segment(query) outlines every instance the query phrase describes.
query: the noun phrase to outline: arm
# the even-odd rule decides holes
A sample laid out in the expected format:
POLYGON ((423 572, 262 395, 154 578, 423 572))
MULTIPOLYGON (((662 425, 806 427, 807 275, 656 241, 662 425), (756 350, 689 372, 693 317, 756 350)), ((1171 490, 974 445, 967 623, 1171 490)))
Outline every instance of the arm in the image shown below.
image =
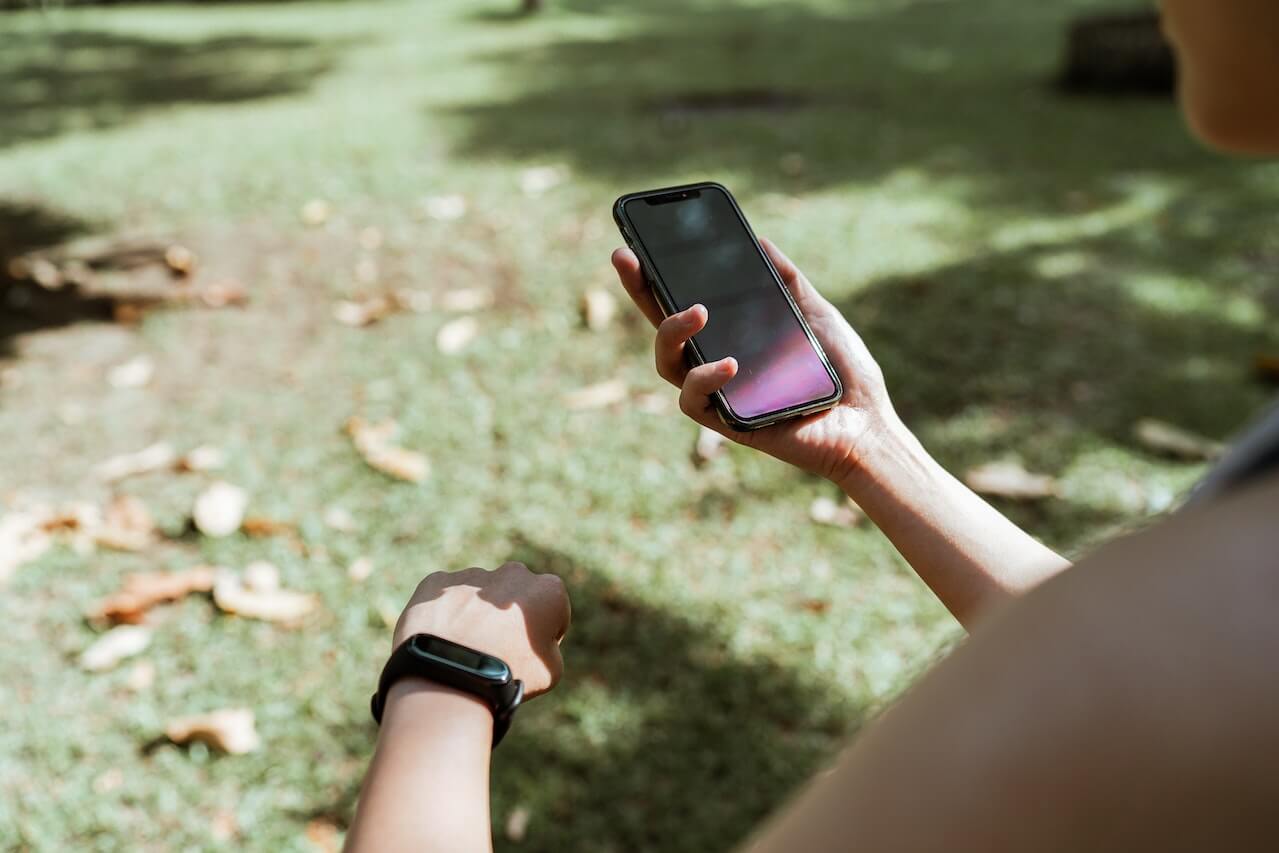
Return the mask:
POLYGON ((1276 508, 1279 504, 1279 479, 1270 482, 1204 509, 1183 512, 1157 528, 1115 543, 983 623, 966 644, 919 682, 844 754, 834 771, 815 782, 748 848, 756 853, 846 849, 999 853, 1005 851, 1243 850, 1269 848, 1279 828, 1279 780, 1273 761, 1279 750, 1279 681, 1274 677, 1279 643, 1276 508))
POLYGON ((829 411, 752 432, 736 432, 720 422, 708 397, 735 376, 736 364, 732 358, 689 369, 684 360, 684 345, 709 321, 704 307, 697 305, 664 319, 633 252, 619 248, 612 261, 625 289, 657 329, 655 349, 658 373, 681 389, 680 406, 691 419, 742 443, 836 482, 867 512, 944 604, 966 626, 971 626, 981 611, 1031 587, 1070 564, 1024 532, 943 469, 904 426, 892 408, 879 366, 846 320, 773 244, 762 241, 773 263, 840 376, 845 389, 844 397, 829 411))
MULTIPOLYGON (((345 848, 353 853, 411 851, 479 851, 491 849, 489 802, 489 771, 494 719, 487 705, 470 694, 414 677, 397 681, 389 691, 375 754, 367 774, 345 848)), ((430 574, 419 584, 395 627, 393 649, 419 632, 433 634, 503 659, 524 685, 525 702, 553 688, 563 672, 559 644, 568 627, 571 612, 562 581, 554 575, 532 573, 520 563, 509 563, 492 572, 474 568, 459 572, 430 574)))

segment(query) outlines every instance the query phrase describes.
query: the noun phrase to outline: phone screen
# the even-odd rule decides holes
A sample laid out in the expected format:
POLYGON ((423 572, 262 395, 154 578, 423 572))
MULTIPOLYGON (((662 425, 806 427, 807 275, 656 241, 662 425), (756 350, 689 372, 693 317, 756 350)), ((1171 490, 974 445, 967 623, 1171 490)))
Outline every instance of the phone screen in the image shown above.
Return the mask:
POLYGON ((748 419, 832 397, 836 387, 761 252, 725 191, 706 187, 680 195, 634 198, 625 203, 625 212, 678 312, 700 302, 708 309, 708 326, 695 339, 708 363, 731 355, 738 361, 738 374, 722 389, 726 402, 738 417, 748 419))

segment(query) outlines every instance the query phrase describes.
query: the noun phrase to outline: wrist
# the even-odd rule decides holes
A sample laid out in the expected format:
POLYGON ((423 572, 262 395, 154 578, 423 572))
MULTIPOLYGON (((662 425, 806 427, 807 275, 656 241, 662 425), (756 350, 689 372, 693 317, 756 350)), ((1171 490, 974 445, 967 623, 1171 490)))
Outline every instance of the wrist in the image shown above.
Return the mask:
POLYGON ((420 735, 439 736, 468 741, 474 741, 487 752, 491 749, 494 720, 492 711, 484 701, 475 695, 415 676, 398 679, 388 690, 381 732, 410 730, 420 735))
POLYGON ((912 470, 918 470, 931 458, 918 440, 894 412, 878 419, 875 427, 866 431, 844 471, 840 472, 834 480, 844 493, 860 505, 872 492, 878 492, 894 483, 902 483, 905 475, 912 470))

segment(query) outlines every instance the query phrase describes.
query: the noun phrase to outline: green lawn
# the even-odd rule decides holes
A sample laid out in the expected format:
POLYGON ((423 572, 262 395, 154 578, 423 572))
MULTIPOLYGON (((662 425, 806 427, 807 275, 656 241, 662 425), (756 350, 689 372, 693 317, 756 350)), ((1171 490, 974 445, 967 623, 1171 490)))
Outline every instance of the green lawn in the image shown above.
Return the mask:
POLYGON ((812 525, 807 506, 831 486, 736 448, 700 468, 689 459, 695 433, 651 370, 650 330, 629 312, 607 333, 586 331, 576 314, 582 293, 611 283, 609 202, 623 191, 711 177, 732 187, 759 231, 776 239, 844 309, 882 362, 900 411, 952 469, 1010 455, 1063 480, 1061 500, 1007 509, 1034 533, 1071 553, 1166 506, 1202 469, 1157 458, 1133 444, 1132 423, 1153 416, 1220 439, 1264 403, 1268 390, 1249 375, 1255 351, 1276 348, 1276 167, 1215 158, 1189 140, 1170 101, 1066 99, 1050 85, 1068 17, 1098 2, 863 0, 788 3, 561 0, 534 20, 510 17, 515 0, 135 6, 0 15, 0 248, 11 252, 85 237, 178 239, 200 254, 204 275, 236 277, 251 295, 245 309, 155 311, 138 328, 88 321, 20 336, 0 332, 0 500, 102 501, 109 493, 87 473, 99 460, 161 440, 226 449, 225 478, 252 492, 251 513, 297 524, 305 555, 284 537, 207 539, 185 532, 185 515, 209 475, 150 474, 120 487, 146 501, 171 539, 141 555, 57 549, 18 571, 0 595, 0 849, 309 849, 308 822, 347 823, 374 734, 367 698, 390 641, 382 612, 396 610, 424 572, 515 559, 564 575, 575 602, 564 686, 525 709, 494 765, 494 811, 498 848, 536 851, 727 850, 960 632, 878 533, 812 525), (154 686, 130 690, 128 666, 90 677, 74 661, 96 635, 81 614, 132 570, 273 560, 287 586, 319 594, 323 611, 298 631, 221 615, 200 595, 154 613, 154 686), (448 357, 433 346, 445 313, 402 313, 360 330, 333 321, 332 302, 390 287, 435 291, 475 285, 497 293, 472 347, 448 357), (155 744, 167 719, 229 705, 253 708, 264 747, 241 757, 155 744), (430 456, 432 475, 420 485, 391 481, 362 464, 341 429, 348 416, 398 418, 406 444, 430 456), (617 376, 631 383, 632 402, 596 410, 566 411, 563 392, 617 376), (141 353, 156 361, 147 388, 111 388, 106 371, 141 353), (469 203, 459 220, 423 216, 424 198, 457 193, 469 203), (538 196, 520 189, 526 168, 557 166, 565 180, 538 196), (526 839, 509 844, 501 828, 517 806, 532 812, 526 839), (308 228, 298 210, 317 197, 333 206, 327 224, 308 228), (321 520, 334 505, 350 510, 358 529, 338 533, 321 520), (374 559, 373 576, 357 585, 344 568, 361 554, 374 559), (361 249, 357 235, 372 226, 385 236, 380 249, 361 249), (662 414, 637 404, 650 391, 673 402, 662 414), (378 283, 360 283, 355 270, 373 255, 378 283))

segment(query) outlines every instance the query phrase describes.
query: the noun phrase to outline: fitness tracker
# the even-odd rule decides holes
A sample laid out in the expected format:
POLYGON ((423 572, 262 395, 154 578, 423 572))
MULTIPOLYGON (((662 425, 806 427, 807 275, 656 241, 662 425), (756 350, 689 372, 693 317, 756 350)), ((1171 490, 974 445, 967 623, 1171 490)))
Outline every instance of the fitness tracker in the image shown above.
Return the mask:
POLYGON ((403 677, 419 677, 477 696, 489 706, 494 716, 493 747, 499 743, 509 728, 512 717, 523 696, 523 682, 513 678, 509 666, 500 659, 431 634, 416 634, 400 645, 389 658, 380 676, 377 692, 371 698, 371 709, 374 720, 380 724, 388 692, 394 683, 403 677))

